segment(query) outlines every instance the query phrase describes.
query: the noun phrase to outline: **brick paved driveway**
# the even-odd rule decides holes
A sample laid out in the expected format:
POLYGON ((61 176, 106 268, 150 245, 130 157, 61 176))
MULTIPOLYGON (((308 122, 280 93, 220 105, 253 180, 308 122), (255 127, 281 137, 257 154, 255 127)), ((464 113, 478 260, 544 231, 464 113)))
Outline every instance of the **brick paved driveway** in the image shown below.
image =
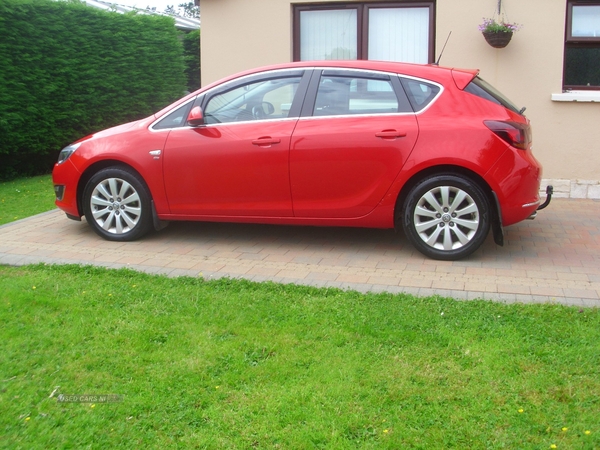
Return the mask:
POLYGON ((118 243, 103 241, 85 223, 68 220, 63 213, 56 210, 0 227, 0 264, 20 265, 40 262, 90 264, 111 267, 129 267, 136 270, 173 276, 241 277, 257 281, 271 280, 279 282, 355 289, 363 292, 374 291, 404 292, 424 296, 437 294, 462 299, 480 298, 510 302, 553 302, 589 306, 600 306, 600 200, 555 199, 547 209, 540 212, 537 219, 506 228, 506 245, 498 248, 490 236, 482 248, 466 260, 455 262, 441 262, 427 259, 413 249, 403 236, 390 230, 382 230, 198 223, 173 223, 166 229, 136 242, 118 243))

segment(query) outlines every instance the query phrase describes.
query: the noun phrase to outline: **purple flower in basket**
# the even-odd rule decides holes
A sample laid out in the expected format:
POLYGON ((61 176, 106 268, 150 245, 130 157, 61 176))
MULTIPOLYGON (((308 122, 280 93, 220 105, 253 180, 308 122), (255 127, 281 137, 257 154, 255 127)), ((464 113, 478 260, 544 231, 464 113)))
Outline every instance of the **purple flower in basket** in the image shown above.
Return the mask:
POLYGON ((484 18, 484 22, 478 26, 479 31, 484 32, 500 33, 499 32, 513 33, 519 30, 522 26, 518 24, 514 23, 508 23, 503 20, 499 21, 489 18, 484 18))

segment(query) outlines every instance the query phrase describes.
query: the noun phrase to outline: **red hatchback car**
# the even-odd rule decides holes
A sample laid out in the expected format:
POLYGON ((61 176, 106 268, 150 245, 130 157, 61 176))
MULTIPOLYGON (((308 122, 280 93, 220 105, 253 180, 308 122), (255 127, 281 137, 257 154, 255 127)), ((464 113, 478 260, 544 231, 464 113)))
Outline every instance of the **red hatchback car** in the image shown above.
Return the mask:
POLYGON ((502 228, 533 216, 538 208, 541 167, 532 154, 530 124, 519 109, 477 75, 478 71, 376 61, 330 61, 293 63, 251 70, 222 80, 185 97, 152 116, 87 136, 62 150, 53 172, 57 206, 78 221, 83 214, 95 232, 106 239, 122 241, 137 239, 153 228, 160 229, 169 221, 182 220, 386 228, 403 228, 410 242, 426 256, 453 261, 471 254, 484 242, 491 226, 497 244, 502 244, 502 228))

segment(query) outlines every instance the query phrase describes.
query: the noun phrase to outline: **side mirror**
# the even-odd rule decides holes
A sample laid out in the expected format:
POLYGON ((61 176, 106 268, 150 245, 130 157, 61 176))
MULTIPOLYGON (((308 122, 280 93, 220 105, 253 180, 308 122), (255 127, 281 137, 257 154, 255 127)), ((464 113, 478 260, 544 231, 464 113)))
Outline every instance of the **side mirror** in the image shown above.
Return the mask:
POLYGON ((187 122, 188 124, 194 127, 196 127, 204 125, 204 119, 203 112, 200 106, 195 106, 197 107, 193 107, 189 114, 188 113, 187 122))

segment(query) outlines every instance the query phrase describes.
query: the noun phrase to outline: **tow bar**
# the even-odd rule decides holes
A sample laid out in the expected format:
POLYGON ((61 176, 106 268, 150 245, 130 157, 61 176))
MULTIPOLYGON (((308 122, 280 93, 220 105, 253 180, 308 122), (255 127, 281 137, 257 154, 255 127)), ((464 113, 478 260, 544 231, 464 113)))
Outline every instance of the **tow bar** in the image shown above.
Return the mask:
POLYGON ((542 210, 548 206, 551 200, 553 192, 553 186, 549 184, 546 188, 546 200, 538 207, 536 211, 542 210))

